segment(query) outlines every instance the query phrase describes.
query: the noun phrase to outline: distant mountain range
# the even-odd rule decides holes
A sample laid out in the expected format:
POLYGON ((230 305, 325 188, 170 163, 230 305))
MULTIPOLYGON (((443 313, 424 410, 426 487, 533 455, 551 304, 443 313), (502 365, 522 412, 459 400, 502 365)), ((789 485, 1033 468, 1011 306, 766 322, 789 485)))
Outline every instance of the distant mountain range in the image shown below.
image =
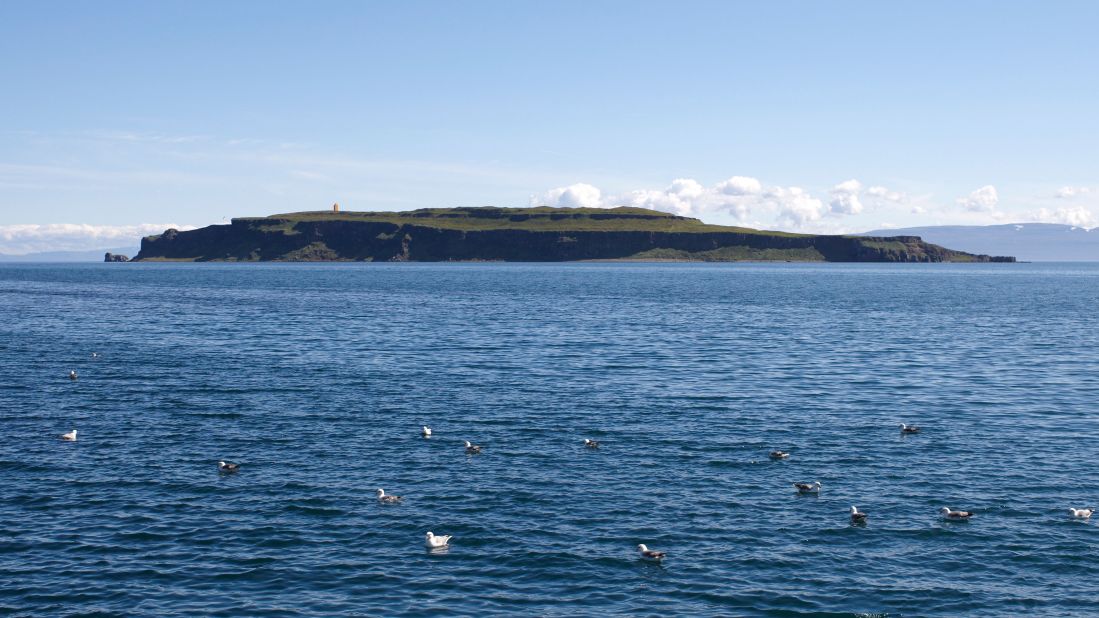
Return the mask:
POLYGON ((81 251, 64 251, 29 253, 20 255, 0 254, 0 262, 102 262, 106 252, 125 255, 131 257, 137 254, 138 249, 134 247, 123 247, 81 251))
POLYGON ((932 226, 873 230, 858 235, 869 236, 911 235, 920 237, 926 242, 972 253, 996 255, 1011 255, 1022 261, 1099 261, 1099 228, 1088 229, 1061 224, 1030 223, 977 226, 932 226))

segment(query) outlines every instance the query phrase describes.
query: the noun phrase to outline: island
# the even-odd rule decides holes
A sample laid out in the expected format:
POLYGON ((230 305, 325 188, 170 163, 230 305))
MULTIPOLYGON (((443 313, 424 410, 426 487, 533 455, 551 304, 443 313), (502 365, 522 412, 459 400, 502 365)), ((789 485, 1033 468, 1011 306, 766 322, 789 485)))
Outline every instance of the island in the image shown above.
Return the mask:
POLYGON ((230 223, 183 231, 173 229, 142 239, 140 253, 131 261, 427 261, 495 261, 548 262, 607 260, 657 261, 942 262, 1014 262, 1014 258, 970 254, 927 243, 916 236, 860 236, 800 234, 707 224, 700 220, 642 208, 562 208, 545 206, 526 208, 477 207, 438 208, 396 212, 360 212, 318 211, 232 219, 230 223))

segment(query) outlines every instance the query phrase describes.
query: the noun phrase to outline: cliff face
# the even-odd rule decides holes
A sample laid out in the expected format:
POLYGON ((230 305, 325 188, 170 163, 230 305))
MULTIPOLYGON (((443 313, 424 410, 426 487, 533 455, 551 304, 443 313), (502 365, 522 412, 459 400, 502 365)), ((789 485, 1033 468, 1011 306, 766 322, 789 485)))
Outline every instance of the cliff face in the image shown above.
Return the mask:
POLYGON ((993 258, 957 252, 923 242, 917 237, 860 237, 797 235, 705 225, 698 221, 655 212, 650 216, 630 211, 617 218, 611 210, 578 215, 570 209, 558 209, 567 215, 555 218, 551 211, 544 220, 529 214, 532 209, 451 209, 408 213, 346 213, 326 217, 319 213, 233 220, 230 225, 217 225, 186 232, 172 230, 143 240, 137 260, 240 261, 552 261, 627 259, 667 259, 725 261, 752 259, 865 262, 1014 261, 1010 258, 993 258), (453 214, 461 210, 472 211, 473 215, 453 214))

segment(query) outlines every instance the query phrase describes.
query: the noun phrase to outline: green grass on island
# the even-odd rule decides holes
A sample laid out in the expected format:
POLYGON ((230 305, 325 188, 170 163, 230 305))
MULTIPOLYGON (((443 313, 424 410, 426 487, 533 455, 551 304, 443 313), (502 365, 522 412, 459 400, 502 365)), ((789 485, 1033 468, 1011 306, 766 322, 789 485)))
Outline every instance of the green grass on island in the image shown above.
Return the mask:
POLYGON ((442 208, 395 212, 345 212, 315 211, 280 214, 263 217, 241 217, 233 220, 249 223, 264 231, 293 234, 295 225, 300 222, 378 222, 469 231, 494 230, 502 229, 536 231, 591 231, 595 232, 638 231, 700 233, 727 232, 773 236, 799 237, 808 235, 784 232, 759 230, 750 228, 707 224, 695 219, 636 207, 598 208, 563 208, 542 206, 527 208, 472 207, 442 208))

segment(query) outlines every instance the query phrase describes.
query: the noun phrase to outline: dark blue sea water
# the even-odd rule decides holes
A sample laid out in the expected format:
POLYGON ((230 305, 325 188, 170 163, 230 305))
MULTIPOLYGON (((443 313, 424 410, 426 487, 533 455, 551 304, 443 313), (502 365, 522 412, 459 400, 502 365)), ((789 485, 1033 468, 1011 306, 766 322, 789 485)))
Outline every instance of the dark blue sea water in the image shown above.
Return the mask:
POLYGON ((904 265, 498 264, 233 264, 0 265, 0 614, 198 616, 721 614, 782 616, 875 614, 906 616, 1099 615, 1099 522, 1071 521, 1068 507, 1099 506, 1099 264, 904 265), (455 536, 449 552, 430 555, 422 544, 425 531, 455 536), (669 555, 662 565, 639 562, 635 547, 642 542, 669 555), (969 523, 942 522, 940 506, 976 511, 969 523), (380 506, 373 494, 379 486, 406 499, 400 506, 380 506), (796 496, 790 483, 818 480, 820 496, 796 496), (852 504, 870 514, 865 528, 849 525, 852 504), (218 474, 218 459, 242 462, 239 474, 218 474), (898 423, 919 423, 924 433, 903 438, 898 423), (479 457, 464 454, 465 438, 486 447, 479 457), (767 459, 775 447, 793 453, 787 462, 767 459), (56 435, 77 427, 77 443, 60 442, 56 435), (585 436, 604 443, 596 452, 581 446, 585 436), (418 435, 422 423, 435 429, 428 441, 418 435))

